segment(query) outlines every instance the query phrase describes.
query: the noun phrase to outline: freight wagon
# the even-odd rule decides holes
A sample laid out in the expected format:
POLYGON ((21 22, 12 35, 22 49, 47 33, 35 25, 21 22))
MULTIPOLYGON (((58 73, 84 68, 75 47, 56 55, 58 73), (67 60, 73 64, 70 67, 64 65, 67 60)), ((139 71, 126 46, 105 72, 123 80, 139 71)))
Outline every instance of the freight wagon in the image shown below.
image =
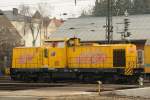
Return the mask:
POLYGON ((91 80, 95 78, 107 80, 121 80, 119 79, 132 81, 137 79, 141 74, 143 72, 143 68, 138 65, 137 62, 137 53, 136 46, 132 44, 105 44, 101 45, 97 44, 90 44, 80 43, 80 39, 76 38, 69 38, 71 39, 59 40, 51 40, 45 41, 45 45, 44 45, 40 47, 18 47, 13 49, 13 56, 12 67, 10 70, 12 79, 17 80, 35 80, 33 81, 42 80, 53 80, 56 78, 63 79, 67 78, 71 78, 81 80, 91 80))

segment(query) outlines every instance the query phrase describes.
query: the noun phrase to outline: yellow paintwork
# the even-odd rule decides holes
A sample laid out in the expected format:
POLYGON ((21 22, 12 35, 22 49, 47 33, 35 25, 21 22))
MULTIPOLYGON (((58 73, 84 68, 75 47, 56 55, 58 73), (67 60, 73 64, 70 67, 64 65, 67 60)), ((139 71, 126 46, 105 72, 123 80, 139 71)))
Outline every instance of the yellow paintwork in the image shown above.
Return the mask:
POLYGON ((137 67, 136 64, 136 60, 137 56, 136 51, 136 46, 131 44, 115 44, 97 45, 99 44, 93 45, 86 45, 79 43, 79 40, 75 39, 75 41, 70 43, 75 43, 75 46, 66 46, 66 42, 64 47, 55 47, 47 46, 35 47, 25 48, 27 47, 21 48, 14 48, 13 51, 13 59, 12 68, 56 68, 114 68, 113 65, 113 50, 116 49, 125 49, 126 53, 126 66, 118 66, 117 68, 121 67, 126 69, 125 75, 131 75, 133 70, 133 68, 137 67), (44 54, 44 50, 47 49, 48 53, 48 57, 45 57, 44 54))
POLYGON ((13 56, 12 67, 15 68, 42 68, 43 66, 43 48, 39 47, 23 47, 19 48, 14 48, 13 51, 13 56))
POLYGON ((145 69, 145 73, 150 73, 150 46, 148 45, 147 44, 144 48, 144 59, 145 69))
POLYGON ((68 66, 71 68, 112 68, 113 63, 112 60, 112 53, 109 47, 105 46, 79 46, 77 47, 72 47, 68 48, 68 66), (103 58, 99 58, 98 55, 104 56, 103 58), (96 60, 100 59, 100 61, 99 62, 96 60))
POLYGON ((10 68, 5 68, 5 75, 10 75, 10 68))
POLYGON ((145 73, 150 73, 150 67, 145 67, 144 70, 145 73))
POLYGON ((63 48, 48 48, 49 53, 49 57, 47 58, 48 60, 48 64, 49 68, 65 68, 66 66, 66 51, 65 50, 67 49, 63 48))
POLYGON ((32 47, 30 48, 14 48, 13 51, 13 59, 12 68, 44 68, 42 67, 51 68, 64 68, 66 64, 66 56, 64 55, 65 53, 65 48, 57 48, 47 47, 49 48, 45 47, 41 47, 35 48, 37 47, 32 47), (48 49, 48 57, 44 57, 44 49, 48 49), (52 54, 55 53, 55 55, 52 54))
MULTIPOLYGON (((80 46, 72 47, 68 48, 68 66, 71 68, 114 68, 113 65, 113 49, 125 49, 126 53, 126 66, 120 67, 122 68, 126 68, 126 70, 125 74, 129 74, 128 75, 132 74, 133 70, 133 68, 137 67, 136 64, 136 56, 137 58, 136 50, 136 46, 131 44, 114 44, 112 45, 108 45, 86 46, 80 46), (99 58, 100 57, 102 58, 99 58)), ((119 67, 120 66, 116 67, 119 68, 119 67)))

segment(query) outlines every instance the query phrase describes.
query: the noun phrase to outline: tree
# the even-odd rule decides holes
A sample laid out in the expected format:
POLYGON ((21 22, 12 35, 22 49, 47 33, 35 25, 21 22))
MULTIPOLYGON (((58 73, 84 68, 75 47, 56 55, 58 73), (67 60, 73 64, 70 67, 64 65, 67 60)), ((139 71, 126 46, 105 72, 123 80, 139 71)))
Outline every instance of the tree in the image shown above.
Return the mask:
POLYGON ((29 6, 21 5, 19 7, 20 10, 20 14, 24 16, 24 18, 23 16, 24 20, 23 33, 23 38, 26 34, 26 30, 28 22, 27 21, 27 17, 25 16, 28 16, 29 6))
POLYGON ((92 9, 87 10, 89 11, 83 10, 82 11, 80 17, 85 17, 93 15, 92 14, 92 9))
POLYGON ((32 46, 35 46, 38 35, 39 34, 40 26, 41 23, 39 22, 34 21, 33 17, 32 18, 32 14, 33 16, 31 8, 30 7, 25 5, 21 5, 20 7, 20 11, 21 13, 24 17, 24 35, 26 35, 26 31, 28 27, 30 31, 31 32, 33 40, 32 41, 32 46))
MULTIPOLYGON (((96 0, 95 5, 93 9, 93 15, 96 16, 107 16, 108 12, 108 0, 96 0)), ((116 0, 111 0, 111 5, 110 3, 111 7, 111 15, 116 15, 116 6, 115 8, 116 4, 116 0)))
POLYGON ((37 40, 40 35, 40 42, 41 40, 41 33, 42 35, 41 31, 43 27, 46 27, 45 31, 47 32, 47 25, 48 27, 47 23, 48 25, 47 19, 44 19, 49 17, 45 17, 46 15, 46 11, 44 7, 44 5, 40 4, 40 6, 39 4, 36 12, 40 14, 40 17, 36 18, 34 18, 33 13, 30 7, 25 5, 21 5, 20 7, 20 11, 21 13, 24 17, 24 35, 26 35, 26 32, 27 28, 29 29, 32 35, 33 40, 32 41, 32 46, 35 46, 37 40))
POLYGON ((107 14, 107 0, 96 0, 95 5, 93 9, 93 15, 96 16, 106 16, 107 14))
MULTIPOLYGON (((132 15, 133 14, 146 14, 150 13, 150 1, 148 0, 111 0, 112 4, 111 2, 112 10, 112 15, 117 16, 124 15, 125 11, 129 11, 127 12, 132 15)), ((96 16, 106 16, 107 14, 107 0, 96 0, 95 3, 95 5, 93 9, 93 15, 96 16)))
POLYGON ((39 27, 37 28, 34 21, 32 17, 32 12, 29 6, 24 5, 20 5, 19 10, 20 8, 20 14, 23 15, 24 19, 24 27, 23 25, 24 31, 24 37, 26 34, 26 30, 29 30, 27 29, 28 27, 31 32, 33 40, 32 41, 32 46, 35 46, 35 43, 38 36, 38 32, 36 35, 35 30, 39 30, 39 27))
POLYGON ((47 4, 48 3, 39 3, 37 7, 37 12, 38 10, 41 15, 41 29, 42 29, 44 30, 40 30, 40 39, 42 34, 41 32, 45 33, 44 34, 44 38, 48 38, 48 36, 46 35, 48 35, 47 31, 48 33, 47 29, 48 31, 48 26, 50 21, 49 16, 51 16, 51 11, 54 10, 54 6, 53 8, 52 6, 47 4))
POLYGON ((115 11, 114 15, 117 16, 124 15, 125 11, 128 11, 130 14, 130 12, 132 8, 132 4, 131 0, 117 0, 115 3, 115 7, 114 5, 115 8, 114 13, 115 11))
POLYGON ((133 8, 135 12, 135 14, 143 14, 150 13, 149 11, 148 11, 150 6, 149 1, 150 0, 134 0, 134 7, 133 8))
POLYGON ((37 11, 39 11, 43 18, 44 17, 51 16, 51 14, 54 9, 55 8, 51 5, 46 3, 39 3, 37 6, 37 11))

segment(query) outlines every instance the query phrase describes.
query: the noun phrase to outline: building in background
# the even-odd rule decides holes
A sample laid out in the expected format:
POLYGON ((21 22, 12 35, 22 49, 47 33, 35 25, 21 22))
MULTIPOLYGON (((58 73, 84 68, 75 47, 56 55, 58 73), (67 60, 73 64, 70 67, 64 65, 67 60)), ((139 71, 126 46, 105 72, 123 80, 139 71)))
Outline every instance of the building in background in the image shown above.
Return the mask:
MULTIPOLYGON (((60 19, 56 19, 55 16, 53 19, 52 17, 50 24, 48 26, 48 32, 51 33, 55 33, 62 24, 63 26, 64 20, 60 19)), ((48 35, 49 36, 52 34, 48 35)))
MULTIPOLYGON (((106 31, 104 27, 104 26, 106 22, 106 18, 104 17, 80 17, 82 18, 77 18, 69 19, 55 32, 48 37, 51 38, 65 38, 76 37, 81 38, 81 41, 84 42, 92 42, 101 43, 99 44, 107 43, 106 36, 106 31)), ((131 36, 127 38, 127 40, 128 42, 136 44, 138 49, 144 49, 144 44, 145 46, 146 41, 150 39, 150 27, 149 29, 150 23, 148 23, 150 20, 150 15, 136 15, 134 16, 129 16, 130 22, 131 22, 129 26, 129 32, 131 32, 131 36)), ((112 43, 121 43, 124 41, 122 40, 121 39, 121 34, 118 33, 121 32, 124 30, 124 24, 117 24, 119 23, 123 23, 125 17, 121 17, 117 16, 119 17, 113 17, 113 39, 112 43)))
POLYGON ((6 66, 11 66, 11 61, 12 51, 13 47, 20 46, 21 40, 22 38, 19 33, 13 25, 8 19, 2 11, 0 9, 0 66, 6 66), (7 61, 7 65, 6 65, 6 61, 7 61))
POLYGON ((53 33, 58 29, 59 26, 63 24, 63 21, 61 20, 55 19, 57 18, 50 19, 49 17, 45 17, 43 18, 41 14, 37 11, 32 15, 34 16, 28 17, 30 16, 25 16, 20 14, 17 8, 13 8, 13 10, 5 11, 3 11, 6 17, 7 17, 17 30, 22 38, 22 43, 23 45, 28 47, 33 46, 33 41, 35 45, 36 46, 40 46, 42 43, 43 39, 48 38, 46 37, 53 33))

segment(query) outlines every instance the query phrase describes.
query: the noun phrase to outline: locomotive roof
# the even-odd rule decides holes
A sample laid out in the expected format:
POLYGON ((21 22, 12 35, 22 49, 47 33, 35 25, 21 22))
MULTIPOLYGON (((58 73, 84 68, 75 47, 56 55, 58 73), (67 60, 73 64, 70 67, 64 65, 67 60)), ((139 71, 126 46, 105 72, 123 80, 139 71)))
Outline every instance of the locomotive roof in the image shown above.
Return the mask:
POLYGON ((121 47, 126 46, 134 46, 134 44, 101 44, 99 45, 92 45, 95 46, 114 46, 112 47, 117 46, 123 46, 121 47))
POLYGON ((70 38, 52 38, 44 40, 44 42, 48 42, 57 41, 65 41, 69 39, 70 38))

